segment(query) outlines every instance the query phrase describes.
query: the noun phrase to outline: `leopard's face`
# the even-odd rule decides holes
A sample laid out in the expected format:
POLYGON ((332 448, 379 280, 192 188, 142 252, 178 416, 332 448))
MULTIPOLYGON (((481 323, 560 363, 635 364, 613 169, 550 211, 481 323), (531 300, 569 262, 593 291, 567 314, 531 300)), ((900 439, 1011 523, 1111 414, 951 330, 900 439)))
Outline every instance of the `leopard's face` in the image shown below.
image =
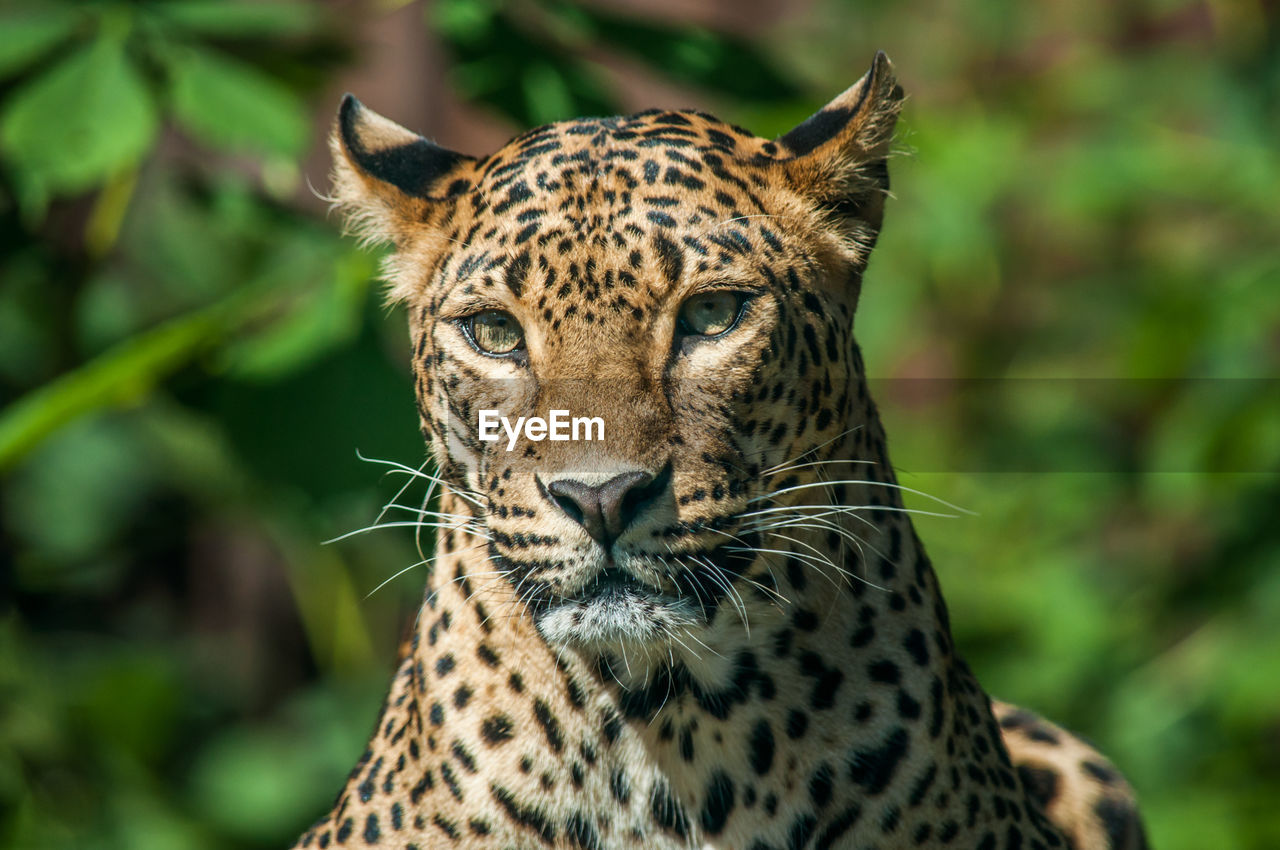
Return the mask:
POLYGON ((860 376, 851 331, 859 278, 878 225, 883 184, 883 148, 899 101, 886 65, 779 142, 770 142, 700 113, 669 112, 553 124, 525 134, 482 161, 449 155, 354 105, 344 112, 339 145, 363 191, 391 186, 397 253, 392 277, 409 308, 421 419, 445 479, 476 509, 468 544, 487 547, 490 562, 549 641, 598 649, 665 649, 710 627, 746 586, 768 581, 756 518, 784 491, 816 477, 796 460, 812 458, 844 430, 860 376), (406 187, 384 178, 421 170, 435 155, 437 172, 406 187), (862 156, 847 162, 854 141, 862 156))
POLYGON ((742 517, 764 486, 763 472, 830 436, 838 424, 835 397, 846 392, 850 310, 842 286, 815 293, 820 270, 806 224, 783 187, 771 185, 768 165, 738 161, 760 153, 760 142, 698 117, 700 144, 686 145, 691 120, 680 115, 553 126, 534 135, 536 156, 521 155, 528 141, 500 150, 460 208, 455 238, 417 302, 422 400, 435 444, 446 448, 455 482, 478 497, 493 563, 519 590, 549 638, 584 642, 667 641, 676 629, 704 626, 751 560, 742 517), (496 411, 511 423, 564 410, 569 440, 512 438, 501 428, 498 441, 480 440, 481 411, 496 411), (593 427, 572 440, 572 419, 597 419, 593 427), (637 147, 631 136, 683 144, 637 147), (710 129, 725 134, 723 143, 706 140, 710 129), (737 182, 716 174, 730 164, 737 182))

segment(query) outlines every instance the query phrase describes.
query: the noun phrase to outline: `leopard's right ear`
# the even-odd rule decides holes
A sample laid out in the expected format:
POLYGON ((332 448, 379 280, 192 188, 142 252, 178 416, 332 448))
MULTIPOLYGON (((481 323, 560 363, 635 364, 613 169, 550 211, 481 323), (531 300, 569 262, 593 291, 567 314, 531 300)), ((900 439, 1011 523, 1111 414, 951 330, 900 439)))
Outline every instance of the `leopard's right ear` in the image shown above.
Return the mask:
POLYGON ((401 245, 413 225, 420 225, 431 217, 432 209, 469 190, 472 184, 465 175, 473 158, 443 148, 367 108, 350 93, 343 98, 331 140, 334 162, 332 180, 334 201, 346 216, 350 228, 362 238, 374 243, 389 242, 401 245))

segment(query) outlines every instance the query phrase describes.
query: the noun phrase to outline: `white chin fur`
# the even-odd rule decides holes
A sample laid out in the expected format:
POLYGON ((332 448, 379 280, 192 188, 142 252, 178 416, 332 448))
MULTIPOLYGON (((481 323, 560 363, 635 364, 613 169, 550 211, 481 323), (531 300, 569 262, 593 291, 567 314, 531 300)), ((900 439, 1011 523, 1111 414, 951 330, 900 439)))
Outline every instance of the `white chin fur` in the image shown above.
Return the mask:
POLYGON ((538 617, 537 626, 547 641, 583 648, 603 650, 625 646, 665 647, 699 622, 693 606, 685 601, 657 598, 625 591, 602 594, 586 601, 563 601, 538 617))

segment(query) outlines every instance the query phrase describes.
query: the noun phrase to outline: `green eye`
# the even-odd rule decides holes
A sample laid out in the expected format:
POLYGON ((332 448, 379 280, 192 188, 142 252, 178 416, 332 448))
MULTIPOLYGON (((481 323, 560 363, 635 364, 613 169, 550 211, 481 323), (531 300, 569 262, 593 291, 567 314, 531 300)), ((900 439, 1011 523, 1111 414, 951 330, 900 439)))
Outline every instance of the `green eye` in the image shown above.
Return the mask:
POLYGON ((679 322, 684 333, 692 335, 715 336, 726 332, 735 325, 742 313, 746 298, 740 293, 729 291, 715 291, 697 295, 686 301, 680 309, 679 322))
POLYGON ((508 313, 497 310, 488 310, 470 317, 465 323, 468 334, 475 345, 483 352, 497 355, 508 354, 523 348, 523 333, 515 318, 508 313))

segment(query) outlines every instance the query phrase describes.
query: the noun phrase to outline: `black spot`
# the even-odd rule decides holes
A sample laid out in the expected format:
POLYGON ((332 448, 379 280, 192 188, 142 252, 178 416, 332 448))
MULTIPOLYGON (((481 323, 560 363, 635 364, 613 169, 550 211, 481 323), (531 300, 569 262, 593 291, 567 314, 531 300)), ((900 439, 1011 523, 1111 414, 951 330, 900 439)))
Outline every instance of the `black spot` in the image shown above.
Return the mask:
POLYGON ((436 813, 433 818, 433 823, 451 839, 456 840, 459 836, 459 832, 456 824, 442 815, 441 813, 436 813))
POLYGON ((659 233, 653 239, 654 251, 658 253, 658 261, 662 268, 662 274, 672 283, 679 283, 685 272, 685 254, 671 240, 659 233))
POLYGON ((440 773, 442 779, 452 795, 458 800, 463 800, 463 793, 461 787, 453 770, 447 762, 441 762, 440 767, 440 773))
POLYGON ((616 742, 622 731, 622 722, 619 716, 611 709, 606 712, 602 726, 602 733, 604 736, 606 744, 611 745, 616 742))
POLYGON ((826 806, 831 800, 833 788, 834 774, 830 765, 824 763, 812 775, 809 782, 809 790, 810 798, 815 807, 820 809, 826 806))
MULTIPOLYGON (((1122 848, 1131 846, 1128 840, 1131 830, 1142 836, 1141 826, 1136 824, 1136 814, 1130 805, 1121 800, 1104 797, 1095 804, 1094 811, 1102 823, 1109 840, 1109 848, 1122 848)), ((1146 846, 1144 836, 1138 846, 1146 846)))
POLYGON ((1058 792, 1058 773, 1050 768, 1033 766, 1024 764, 1017 767, 1017 771, 1024 787, 1029 795, 1040 804, 1042 809, 1046 809, 1055 798, 1058 792))
POLYGON ((687 817, 682 807, 674 798, 668 785, 660 781, 654 786, 651 797, 651 812, 656 823, 664 830, 672 833, 681 838, 686 837, 689 826, 687 817))
POLYGON ((778 657, 785 657, 791 652, 792 642, 794 639, 794 631, 791 629, 782 629, 774 635, 774 654, 778 657))
POLYGON ((1086 759, 1081 762, 1081 768, 1088 774, 1099 782, 1105 785, 1114 785, 1118 784, 1120 777, 1116 770, 1109 765, 1089 759, 1086 759))
POLYGON ((528 224, 517 233, 513 240, 513 245, 521 245, 534 235, 539 230, 539 225, 536 221, 528 224))
POLYGON ((900 808, 896 805, 891 805, 883 812, 879 826, 883 834, 889 834, 896 830, 900 820, 901 812, 900 808))
POLYGON ((735 805, 735 793, 733 781, 724 772, 717 770, 711 776, 706 791, 706 795, 699 818, 702 828, 707 834, 716 835, 722 831, 735 805))
POLYGON ((1037 722, 1038 718, 1032 713, 1023 709, 1016 709, 1000 719, 999 724, 1002 729, 1020 729, 1037 722))
POLYGON ((521 805, 512 792, 504 787, 494 784, 490 788, 492 797, 502 808, 513 822, 536 833, 546 845, 552 845, 555 839, 556 830, 541 811, 534 807, 521 805))
POLYGON ((794 614, 793 622, 796 628, 801 631, 810 632, 814 631, 818 628, 819 622, 817 615, 812 611, 801 608, 794 614))
POLYGON ((814 850, 828 850, 850 829, 856 824, 861 814, 860 805, 854 804, 841 812, 819 835, 814 845, 814 850))
POLYGON ((850 644, 852 648, 862 648, 871 643, 875 636, 875 628, 868 624, 860 626, 851 637, 850 644))
POLYGON ((358 785, 357 789, 360 800, 367 803, 372 797, 375 788, 374 775, 383 761, 380 757, 368 776, 358 785))
POLYGON ((620 768, 613 770, 611 775, 610 788, 614 799, 621 804, 626 805, 630 799, 630 785, 626 773, 620 768))
POLYGON ((753 729, 749 741, 749 759, 752 769, 759 775, 764 775, 771 769, 775 752, 775 740, 768 720, 760 719, 753 729))
POLYGON ((574 846, 587 850, 601 850, 600 839, 595 829, 584 814, 580 812, 574 812, 566 821, 565 828, 567 837, 574 846))
POLYGON ((879 794, 889 785, 909 745, 909 735, 903 727, 897 727, 887 737, 880 746, 854 751, 849 758, 849 776, 852 781, 862 786, 870 796, 879 794))
POLYGON ((1037 723, 1027 727, 1024 731, 1028 738, 1037 742, 1053 745, 1060 745, 1060 740, 1055 731, 1042 724, 1037 723))
POLYGON ((876 682, 886 684, 898 684, 900 677, 900 669, 894 662, 887 660, 882 660, 873 663, 868 668, 868 674, 871 679, 876 682))
POLYGON ((470 772, 475 773, 477 769, 474 758, 464 745, 462 741, 455 739, 451 746, 451 751, 460 764, 470 772))
POLYGON ((505 199, 493 206, 492 211, 495 215, 501 215, 513 206, 527 200, 532 197, 532 192, 524 181, 522 180, 515 183, 511 186, 505 199))
POLYGON ((367 844, 375 844, 379 842, 381 836, 378 818, 376 814, 370 813, 367 817, 363 837, 367 844))
POLYGON ((648 219, 652 222, 662 227, 674 227, 677 222, 673 217, 665 213, 655 210, 651 210, 646 213, 648 219))
POLYGON ((929 661, 929 654, 925 637, 922 631, 918 629, 912 629, 904 641, 904 646, 918 666, 926 666, 929 661))
POLYGON ((817 819, 812 815, 807 813, 798 816, 794 819, 788 831, 787 840, 787 850, 802 850, 807 846, 817 824, 817 819))
POLYGON ((805 573, 803 564, 797 559, 793 557, 788 557, 786 564, 787 577, 789 582, 798 590, 804 590, 807 584, 807 579, 805 573))
POLYGON ((537 720, 543 729, 549 744, 555 752, 560 752, 563 748, 563 736, 559 722, 546 702, 540 698, 534 700, 534 712, 537 720))
POLYGON ((569 676, 566 680, 566 686, 565 693, 567 698, 572 706, 578 709, 582 709, 585 704, 585 699, 580 684, 573 678, 569 676))
POLYGON ((830 709, 834 704, 837 693, 844 680, 844 673, 834 667, 824 670, 819 680, 815 682, 810 702, 812 708, 816 711, 830 709))
POLYGON ((930 712, 929 731, 930 737, 936 739, 941 734, 944 717, 944 706, 943 701, 944 687, 940 677, 934 675, 930 687, 930 712))
POLYGON ((938 771, 938 767, 936 763, 931 763, 927 770, 917 780, 913 786, 909 797, 908 802, 911 807, 915 807, 921 804, 924 800, 925 796, 937 778, 938 771))
POLYGON ((519 296, 523 290, 528 274, 531 262, 529 253, 525 251, 511 259, 507 265, 504 282, 514 295, 519 296))
POLYGON ((680 752, 683 759, 687 762, 692 762, 695 754, 691 727, 686 727, 682 732, 680 738, 680 752))
POLYGON ((426 770, 418 782, 410 790, 410 802, 416 805, 426 791, 434 786, 434 784, 430 770, 426 770))

